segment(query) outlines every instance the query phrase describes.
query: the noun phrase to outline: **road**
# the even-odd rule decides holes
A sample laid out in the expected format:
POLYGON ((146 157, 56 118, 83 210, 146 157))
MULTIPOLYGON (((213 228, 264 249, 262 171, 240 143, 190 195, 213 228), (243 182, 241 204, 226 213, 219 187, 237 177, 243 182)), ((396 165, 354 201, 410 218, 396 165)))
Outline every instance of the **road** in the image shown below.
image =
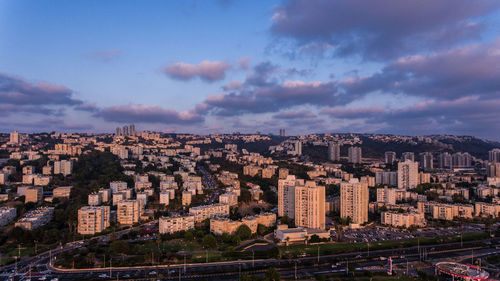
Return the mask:
MULTIPOLYGON (((53 272, 48 276, 62 280, 76 280, 109 279, 110 275, 114 279, 118 278, 123 279, 132 278, 136 280, 160 277, 164 280, 188 280, 211 279, 232 280, 237 279, 241 271, 251 274, 264 274, 268 267, 289 267, 287 268, 278 268, 283 277, 292 277, 296 274, 302 277, 312 276, 317 273, 344 273, 348 263, 353 265, 360 270, 368 268, 373 271, 382 271, 387 261, 381 261, 377 257, 393 257, 393 265, 418 262, 424 258, 429 261, 470 258, 473 250, 475 257, 498 254, 500 250, 488 245, 470 247, 469 243, 464 243, 464 249, 455 243, 423 247, 415 247, 375 251, 351 253, 313 257, 306 257, 294 259, 272 259, 246 260, 197 264, 147 266, 120 268, 101 268, 73 270, 74 269, 65 270, 55 269, 50 266, 48 257, 38 260, 38 264, 42 267, 48 268, 53 272), (339 263, 338 267, 332 268, 332 263, 339 263), (425 256, 418 253, 427 252, 425 256)), ((495 239, 494 244, 500 242, 495 239)), ((15 280, 21 280, 20 276, 15 280)))

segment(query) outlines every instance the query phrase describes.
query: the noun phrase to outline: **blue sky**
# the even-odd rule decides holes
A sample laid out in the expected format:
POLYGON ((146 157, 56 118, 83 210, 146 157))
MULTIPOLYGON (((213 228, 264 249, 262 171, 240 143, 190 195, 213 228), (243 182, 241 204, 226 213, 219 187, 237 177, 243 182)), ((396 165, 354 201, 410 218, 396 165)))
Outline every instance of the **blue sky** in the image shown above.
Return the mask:
POLYGON ((399 1, 395 0, 353 1, 298 0, 290 1, 21 1, 0 0, 0 99, 0 128, 4 131, 74 131, 111 132, 114 127, 133 122, 138 129, 200 133, 225 132, 276 132, 282 127, 292 134, 323 132, 363 132, 408 134, 412 135, 441 133, 473 135, 500 140, 499 114, 494 106, 500 106, 500 77, 499 2, 491 0, 399 1))

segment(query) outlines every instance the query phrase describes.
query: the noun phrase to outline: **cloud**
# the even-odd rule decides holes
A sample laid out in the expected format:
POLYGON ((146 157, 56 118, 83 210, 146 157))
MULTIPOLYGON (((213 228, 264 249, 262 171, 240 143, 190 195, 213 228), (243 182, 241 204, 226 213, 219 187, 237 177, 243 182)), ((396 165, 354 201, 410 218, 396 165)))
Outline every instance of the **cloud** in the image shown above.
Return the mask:
POLYGON ((114 49, 112 50, 101 50, 93 52, 87 53, 86 56, 94 60, 102 62, 109 62, 117 59, 121 56, 122 52, 122 51, 118 49, 114 49))
POLYGON ((72 97, 73 91, 66 87, 50 83, 42 82, 35 84, 30 83, 18 78, 8 75, 4 73, 0 73, 0 104, 25 105, 69 105, 71 106, 80 104, 83 102, 72 97))
POLYGON ((302 119, 315 118, 316 116, 315 114, 310 111, 304 110, 300 110, 302 111, 291 111, 281 112, 272 116, 275 119, 283 119, 287 120, 294 119, 302 119))
POLYGON ((251 59, 250 57, 246 56, 241 58, 238 61, 238 67, 243 70, 247 70, 249 67, 249 63, 251 59))
POLYGON ((345 79, 340 86, 346 91, 354 95, 362 95, 372 92, 380 91, 387 93, 402 93, 408 95, 444 99, 453 99, 474 94, 485 97, 500 96, 500 90, 500 38, 493 42, 477 45, 469 45, 427 55, 418 55, 402 57, 387 65, 380 71, 370 76, 360 77, 356 76, 345 79))
POLYGON ((137 105, 127 105, 123 106, 115 106, 107 107, 95 113, 94 116, 99 117, 109 122, 132 123, 153 123, 176 124, 192 124, 204 121, 203 117, 198 114, 194 111, 184 111, 180 112, 170 109, 165 109, 159 106, 137 105))
POLYGON ((53 131, 74 132, 89 131, 94 129, 94 126, 90 124, 84 124, 68 123, 62 118, 47 117, 37 120, 23 122, 25 121, 20 122, 16 121, 5 122, 1 121, 0 126, 5 130, 19 130, 25 132, 46 132, 53 131))
POLYGON ((314 53, 331 50, 337 55, 360 55, 366 59, 383 59, 392 58, 411 53, 449 47, 459 43, 478 38, 484 28, 484 22, 480 18, 500 8, 500 2, 495 0, 445 0, 441 1, 429 0, 373 0, 369 1, 359 0, 342 1, 338 0, 289 0, 276 7, 272 20, 271 33, 282 39, 291 39, 302 51, 314 53))
POLYGON ((377 132, 387 132, 411 135, 426 134, 440 134, 444 133, 451 134, 483 136, 500 139, 500 123, 498 123, 498 108, 500 108, 500 99, 488 100, 483 100, 475 96, 469 96, 450 100, 440 100, 432 99, 398 109, 385 109, 377 107, 343 108, 332 108, 323 110, 322 114, 328 115, 336 120, 354 120, 363 119, 363 126, 358 127, 368 131, 374 127, 379 128, 377 132))
POLYGON ((239 89, 243 87, 243 84, 241 82, 237 81, 232 81, 222 87, 224 91, 230 91, 239 89))
POLYGON ((331 82, 324 82, 316 81, 306 82, 298 80, 299 81, 286 81, 280 84, 276 84, 267 86, 252 88, 254 87, 248 87, 241 89, 238 93, 232 92, 228 94, 209 95, 202 104, 198 105, 199 112, 210 112, 216 115, 227 116, 231 116, 249 113, 257 113, 274 112, 299 105, 311 105, 322 106, 335 104, 336 100, 336 85, 331 82))
POLYGON ((226 75, 226 71, 232 67, 228 64, 223 62, 215 61, 202 61, 199 65, 195 65, 182 62, 178 62, 170 65, 162 69, 162 72, 166 75, 172 78, 182 80, 190 80, 195 78, 199 78, 205 81, 210 82, 218 81, 224 79, 226 75))

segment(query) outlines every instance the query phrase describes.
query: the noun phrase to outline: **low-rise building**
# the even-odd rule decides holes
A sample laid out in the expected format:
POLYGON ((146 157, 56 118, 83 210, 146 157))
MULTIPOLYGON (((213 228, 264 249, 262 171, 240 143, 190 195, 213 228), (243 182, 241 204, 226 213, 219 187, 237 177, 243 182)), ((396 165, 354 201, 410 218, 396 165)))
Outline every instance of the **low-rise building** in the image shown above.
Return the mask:
POLYGON ((13 221, 16 217, 17 216, 17 212, 16 208, 8 207, 0 207, 0 226, 4 226, 8 224, 13 221))
POLYGON ((32 202, 37 203, 43 200, 43 188, 40 186, 34 186, 26 189, 25 194, 25 203, 27 203, 32 202))
POLYGON ((405 212, 391 211, 381 212, 381 223, 385 225, 389 225, 393 227, 403 227, 408 228, 412 226, 423 227, 427 224, 424 215, 424 213, 416 211, 405 212))
POLYGON ((54 207, 41 207, 34 210, 28 212, 20 219, 15 223, 15 227, 19 227, 28 230, 32 230, 37 228, 48 223, 52 219, 54 211, 54 207))
POLYGON ((102 202, 102 197, 101 193, 93 193, 88 195, 88 204, 91 206, 97 206, 101 204, 102 202))
POLYGON ((58 187, 53 189, 53 197, 56 198, 69 198, 71 193, 72 187, 73 186, 65 186, 63 187, 58 187))
POLYGON ((161 234, 170 233, 174 233, 180 231, 186 231, 194 228, 195 220, 195 216, 191 214, 181 215, 176 214, 168 217, 159 217, 159 233, 161 234))
POLYGON ((230 206, 237 206, 238 204, 238 196, 236 193, 232 192, 229 192, 219 195, 219 202, 223 204, 226 204, 230 206))
POLYGON ((263 225, 267 227, 272 227, 276 222, 276 214, 270 213, 264 213, 258 215, 246 217, 240 220, 230 220, 229 218, 220 216, 215 216, 210 219, 210 231, 215 234, 219 235, 224 233, 233 234, 237 231, 240 226, 245 225, 249 227, 252 233, 256 233, 258 228, 259 224, 263 225))
POLYGON ((213 216, 225 216, 229 215, 230 206, 227 204, 218 203, 220 204, 203 205, 189 208, 189 213, 195 216, 195 222, 201 222, 213 216))

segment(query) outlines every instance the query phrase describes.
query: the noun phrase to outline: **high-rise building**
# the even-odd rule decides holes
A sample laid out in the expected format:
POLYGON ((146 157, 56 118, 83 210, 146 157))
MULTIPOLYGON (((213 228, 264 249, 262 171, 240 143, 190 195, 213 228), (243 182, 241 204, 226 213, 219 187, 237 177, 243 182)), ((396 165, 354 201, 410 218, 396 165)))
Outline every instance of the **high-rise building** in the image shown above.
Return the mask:
POLYGON ((295 186, 295 225, 298 227, 321 229, 325 229, 325 186, 319 186, 313 181, 308 181, 303 185, 295 186))
POLYGON ((439 155, 438 164, 439 164, 439 168, 444 169, 451 169, 452 167, 452 157, 449 152, 444 152, 439 155))
POLYGON ((361 147, 354 146, 350 146, 348 150, 348 162, 351 163, 359 164, 362 163, 362 151, 361 147))
POLYGON ((20 140, 19 137, 19 133, 16 131, 10 133, 10 143, 17 144, 18 144, 20 140))
POLYGON ((396 160, 396 152, 391 151, 387 151, 386 153, 385 151, 385 163, 388 164, 393 164, 396 160))
POLYGON ((122 131, 122 135, 125 136, 129 136, 129 130, 128 130, 129 128, 126 124, 124 127, 123 125, 122 131))
POLYGON ((419 154, 420 158, 420 162, 419 163, 421 168, 426 171, 434 169, 433 168, 433 154, 430 152, 424 152, 419 154))
POLYGON ((466 153, 459 152, 452 154, 452 167, 455 168, 464 168, 471 167, 472 165, 472 157, 469 153, 465 152, 466 153))
POLYGON ((489 151, 489 162, 496 163, 500 163, 500 148, 496 148, 489 151))
POLYGON ((290 218, 295 220, 295 225, 299 227, 314 228, 325 229, 325 186, 317 186, 314 181, 305 181, 301 179, 296 179, 294 175, 290 175, 285 179, 280 179, 278 185, 278 216, 287 216, 290 218))
POLYGON ((142 208, 144 207, 141 200, 122 200, 117 203, 117 220, 120 224, 125 225, 132 225, 135 223, 139 222, 140 218, 142 214, 142 208))
POLYGON ((351 218, 353 224, 362 224, 368 221, 368 209, 369 197, 368 184, 359 182, 359 180, 354 178, 347 182, 341 182, 340 199, 340 213, 342 219, 351 218))
POLYGON ((93 235, 97 233, 101 232, 110 225, 110 206, 86 206, 78 209, 78 233, 84 235, 93 235))
POLYGON ((115 132, 115 136, 121 136, 121 128, 119 127, 117 127, 115 132))
POLYGON ((72 171, 73 166, 72 161, 68 160, 63 160, 59 161, 54 161, 54 166, 53 171, 54 169, 54 174, 62 174, 65 176, 69 175, 73 172, 72 171))
POLYGON ((340 161, 340 144, 332 142, 329 142, 328 149, 328 159, 331 161, 340 161))
POLYGON ((278 216, 282 217, 287 215, 290 219, 294 219, 295 215, 295 186, 300 184, 304 184, 304 179, 298 179, 293 175, 289 175, 284 179, 278 179, 278 216))
POLYGON ((414 161, 415 161, 415 157, 413 152, 404 152, 402 155, 401 161, 403 162, 407 160, 414 161))
POLYGON ((418 184, 419 177, 418 168, 418 164, 419 163, 408 160, 407 161, 401 162, 398 163, 398 188, 403 189, 411 189, 415 188, 418 184))
POLYGON ((487 176, 492 178, 496 177, 500 178, 500 163, 490 163, 488 166, 487 172, 487 176))
POLYGON ((130 136, 136 136, 135 126, 134 124, 130 124, 129 127, 129 132, 130 136))
POLYGON ((285 137, 286 135, 285 129, 280 129, 279 133, 281 137, 285 137))
POLYGON ((302 155, 302 142, 298 140, 296 142, 295 140, 294 147, 295 151, 295 155, 300 155, 298 156, 302 155))

